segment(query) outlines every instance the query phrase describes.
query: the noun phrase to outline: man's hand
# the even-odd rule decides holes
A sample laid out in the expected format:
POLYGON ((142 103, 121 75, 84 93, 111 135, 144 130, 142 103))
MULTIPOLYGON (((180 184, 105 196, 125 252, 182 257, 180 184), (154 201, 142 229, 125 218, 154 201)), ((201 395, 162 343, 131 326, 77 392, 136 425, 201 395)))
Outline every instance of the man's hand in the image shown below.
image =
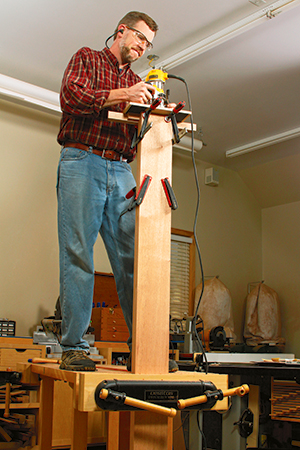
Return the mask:
POLYGON ((149 84, 142 81, 128 88, 115 89, 111 90, 107 99, 103 106, 105 107, 109 107, 116 104, 123 102, 133 102, 137 103, 146 104, 152 100, 152 95, 155 91, 155 87, 149 84))
POLYGON ((131 102, 146 104, 150 101, 152 100, 152 96, 155 92, 155 87, 148 83, 142 81, 127 89, 129 100, 131 102))

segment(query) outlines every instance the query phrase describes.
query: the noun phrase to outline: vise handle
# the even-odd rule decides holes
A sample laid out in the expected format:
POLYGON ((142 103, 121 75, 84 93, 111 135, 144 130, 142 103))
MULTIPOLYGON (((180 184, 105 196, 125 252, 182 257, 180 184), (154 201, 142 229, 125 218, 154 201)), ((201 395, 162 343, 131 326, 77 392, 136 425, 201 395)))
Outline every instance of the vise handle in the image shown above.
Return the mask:
POLYGON ((203 395, 197 397, 193 397, 188 399, 184 399, 178 400, 177 404, 179 409, 183 409, 191 406, 207 402, 212 396, 216 400, 220 400, 225 397, 237 395, 241 397, 249 392, 249 386, 245 384, 244 385, 234 388, 222 391, 218 390, 214 392, 213 391, 203 395))
POLYGON ((175 408, 167 408, 162 406, 147 402, 141 400, 126 396, 126 393, 121 393, 107 389, 103 388, 100 392, 99 397, 104 400, 110 396, 113 396, 115 400, 134 407, 152 412, 158 413, 170 417, 174 418, 177 412, 175 408))

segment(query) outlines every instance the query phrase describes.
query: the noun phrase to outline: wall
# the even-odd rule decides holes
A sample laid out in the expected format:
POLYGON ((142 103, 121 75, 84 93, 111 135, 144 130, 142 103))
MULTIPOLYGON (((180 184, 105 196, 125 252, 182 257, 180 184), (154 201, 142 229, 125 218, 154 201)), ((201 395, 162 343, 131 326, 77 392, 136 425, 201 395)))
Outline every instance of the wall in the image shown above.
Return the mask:
POLYGON ((6 317, 17 322, 17 334, 28 335, 32 326, 38 323, 42 317, 53 314, 55 302, 58 296, 58 251, 56 233, 56 167, 59 155, 59 146, 54 140, 59 121, 56 117, 2 101, 0 105, 1 117, 0 123, 1 145, 1 174, 0 178, 1 194, 1 256, 0 260, 1 294, 1 317, 6 317))
MULTIPOLYGON (((4 101, 0 101, 0 124, 2 163, 0 168, 1 198, 1 281, 0 315, 17 321, 17 335, 30 335, 42 318, 53 313, 59 290, 58 281, 58 251, 56 221, 56 172, 60 149, 56 139, 59 122, 58 117, 36 111, 4 101)), ((244 304, 247 288, 247 283, 261 279, 262 268, 261 259, 261 221, 260 208, 238 174, 232 171, 219 168, 220 184, 216 188, 204 186, 204 170, 207 164, 197 160, 197 165, 201 194, 197 233, 201 250, 205 275, 219 275, 221 280, 230 290, 233 299, 235 324, 237 335, 241 338, 244 304)), ((174 154, 173 169, 173 185, 179 204, 179 209, 173 213, 172 226, 192 231, 195 210, 196 194, 193 168, 190 156, 174 154)), ((112 271, 100 238, 95 245, 95 270, 105 272, 112 271)), ((196 282, 200 282, 199 264, 197 263, 196 282)), ((133 163, 133 172, 137 169, 133 163)))
POLYGON ((286 351, 295 353, 298 358, 300 357, 300 329, 299 325, 300 305, 300 279, 299 275, 300 259, 300 202, 296 202, 278 206, 262 209, 263 263, 263 278, 266 284, 272 288, 278 293, 281 307, 282 327, 282 335, 286 340, 286 351))
MULTIPOLYGON (((205 185, 204 180, 205 169, 211 166, 197 159, 196 163, 200 190, 200 204, 196 231, 198 238, 205 278, 218 275, 220 279, 230 291, 232 297, 235 332, 239 341, 242 339, 245 301, 248 283, 261 279, 262 268, 261 251, 261 209, 251 193, 237 173, 230 170, 215 166, 219 172, 219 186, 213 187, 205 185)), ((192 231, 197 199, 194 173, 191 158, 180 154, 174 154, 173 163, 173 185, 179 204, 179 209, 173 213, 172 225, 176 228, 186 229, 192 231)), ((200 281, 200 274, 198 258, 196 256, 196 286, 200 281)))

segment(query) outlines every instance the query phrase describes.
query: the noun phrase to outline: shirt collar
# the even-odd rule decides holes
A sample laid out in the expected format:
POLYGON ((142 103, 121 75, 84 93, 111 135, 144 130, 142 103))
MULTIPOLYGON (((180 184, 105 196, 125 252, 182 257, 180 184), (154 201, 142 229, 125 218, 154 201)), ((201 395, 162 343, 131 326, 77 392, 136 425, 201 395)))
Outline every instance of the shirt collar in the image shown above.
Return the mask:
MULTIPOLYGON (((117 68, 118 71, 121 71, 119 67, 119 63, 117 59, 113 53, 109 49, 105 47, 103 50, 104 53, 109 61, 113 66, 117 68)), ((130 63, 127 63, 122 69, 122 71, 127 71, 130 67, 131 66, 130 63)))

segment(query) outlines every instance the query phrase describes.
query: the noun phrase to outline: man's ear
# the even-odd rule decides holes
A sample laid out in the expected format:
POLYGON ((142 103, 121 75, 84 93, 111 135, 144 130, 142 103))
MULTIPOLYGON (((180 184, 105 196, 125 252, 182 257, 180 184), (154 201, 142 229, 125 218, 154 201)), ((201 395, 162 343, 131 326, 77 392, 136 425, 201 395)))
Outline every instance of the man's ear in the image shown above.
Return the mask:
POLYGON ((125 30, 126 26, 122 24, 119 25, 118 33, 123 34, 125 30))

